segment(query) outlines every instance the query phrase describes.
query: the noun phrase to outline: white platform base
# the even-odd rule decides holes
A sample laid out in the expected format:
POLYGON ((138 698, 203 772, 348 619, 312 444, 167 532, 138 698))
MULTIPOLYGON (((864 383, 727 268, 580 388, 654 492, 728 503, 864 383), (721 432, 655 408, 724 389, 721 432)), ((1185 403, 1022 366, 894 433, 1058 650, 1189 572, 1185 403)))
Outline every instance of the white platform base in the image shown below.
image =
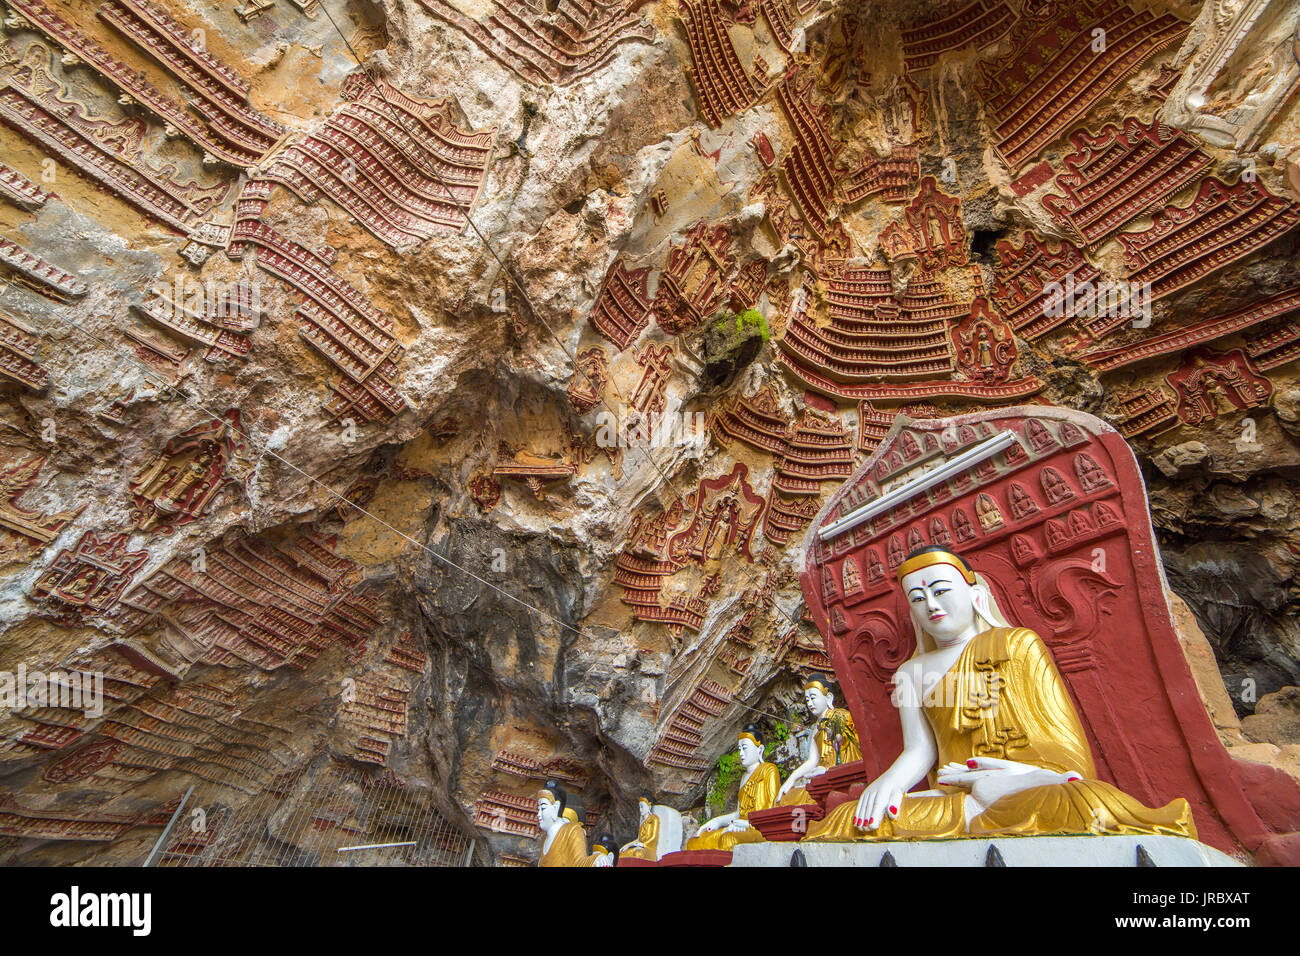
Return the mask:
POLYGON ((1018 837, 932 841, 837 843, 777 843, 741 844, 734 849, 731 867, 789 867, 795 850, 802 850, 808 866, 847 866, 878 867, 887 852, 898 867, 987 867, 990 846, 995 847, 1007 867, 1081 866, 1086 867, 1136 867, 1139 844, 1157 867, 1218 867, 1243 865, 1225 854, 1190 838, 1170 836, 1074 836, 1070 837, 1018 837))

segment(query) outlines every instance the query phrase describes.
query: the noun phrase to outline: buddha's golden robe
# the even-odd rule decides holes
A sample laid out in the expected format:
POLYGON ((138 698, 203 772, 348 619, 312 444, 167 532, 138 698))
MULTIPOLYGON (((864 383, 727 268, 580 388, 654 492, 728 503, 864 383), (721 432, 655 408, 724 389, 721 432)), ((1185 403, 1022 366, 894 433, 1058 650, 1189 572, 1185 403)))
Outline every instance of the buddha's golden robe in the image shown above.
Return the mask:
POLYGON ((540 867, 592 867, 598 855, 594 853, 588 854, 585 832, 581 824, 571 820, 563 825, 555 835, 549 848, 543 854, 539 862, 540 867))
POLYGON ((964 836, 1074 834, 1163 834, 1196 837, 1190 806, 1181 797, 1158 809, 1149 808, 1111 785, 1094 779, 1096 771, 1084 730, 1049 651, 1036 633, 1026 628, 993 628, 974 637, 937 687, 920 702, 937 744, 938 758, 929 775, 931 786, 942 795, 904 795, 896 820, 887 815, 876 831, 858 830, 853 823, 857 800, 848 800, 810 828, 805 840, 824 842, 953 838, 964 836), (1022 762, 1055 771, 1079 773, 1081 780, 1035 787, 1001 798, 965 825, 966 789, 937 785, 937 768, 952 762, 964 763, 971 757, 993 757, 1022 762))
MULTIPOLYGON (((756 768, 749 778, 739 789, 738 798, 739 819, 747 820, 750 812, 769 809, 775 804, 781 781, 778 768, 773 763, 763 762, 756 768)), ((751 826, 741 831, 729 832, 720 829, 692 838, 686 842, 685 850, 715 849, 730 851, 738 844, 764 842, 764 838, 759 830, 751 826)))
POLYGON ((636 840, 623 847, 620 853, 621 857, 633 858, 654 861, 658 859, 657 843, 660 831, 660 820, 656 814, 650 812, 640 826, 636 840), (640 847, 633 846, 634 843, 641 843, 640 847))
MULTIPOLYGON (((839 763, 846 763, 861 760, 862 756, 851 714, 844 708, 834 708, 826 713, 819 721, 813 742, 819 756, 818 766, 825 768, 837 766, 833 735, 834 719, 838 716, 845 731, 841 742, 839 763)), ((789 792, 779 801, 779 806, 794 806, 812 804, 816 802, 803 786, 789 792)))

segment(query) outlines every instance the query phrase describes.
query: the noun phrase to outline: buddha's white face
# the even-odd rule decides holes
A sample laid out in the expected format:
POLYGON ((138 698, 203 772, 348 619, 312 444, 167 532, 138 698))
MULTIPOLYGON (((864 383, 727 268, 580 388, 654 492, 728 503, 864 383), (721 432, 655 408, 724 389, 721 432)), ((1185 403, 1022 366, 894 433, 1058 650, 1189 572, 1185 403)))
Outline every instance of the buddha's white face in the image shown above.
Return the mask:
POLYGON ((949 565, 936 564, 905 575, 901 583, 914 623, 942 645, 951 643, 970 636, 976 625, 976 601, 982 588, 968 584, 958 569, 949 565))
POLYGON ((555 824, 560 818, 561 811, 558 802, 554 802, 542 796, 538 801, 538 808, 537 815, 540 828, 547 830, 555 824))
POLYGON ((805 703, 808 710, 815 718, 819 718, 832 708, 832 698, 815 687, 811 687, 805 690, 805 703))
POLYGON ((748 738, 744 738, 739 741, 738 750, 743 766, 748 768, 757 764, 762 761, 762 749, 748 738))
POLYGON ((639 818, 640 822, 644 822, 650 813, 650 805, 645 801, 641 801, 639 804, 639 818))

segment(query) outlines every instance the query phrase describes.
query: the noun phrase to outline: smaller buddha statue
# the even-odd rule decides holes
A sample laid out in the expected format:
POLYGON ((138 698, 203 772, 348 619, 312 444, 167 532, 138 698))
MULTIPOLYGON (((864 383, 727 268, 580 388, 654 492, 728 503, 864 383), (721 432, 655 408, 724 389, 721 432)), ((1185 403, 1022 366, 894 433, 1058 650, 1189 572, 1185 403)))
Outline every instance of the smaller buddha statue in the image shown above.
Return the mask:
POLYGON ((818 726, 807 759, 793 771, 781 788, 778 797, 780 806, 795 806, 815 803, 805 788, 808 781, 834 766, 863 759, 852 717, 847 709, 834 707, 834 691, 825 683, 815 679, 807 682, 804 688, 805 705, 818 726))
POLYGON ((636 839, 623 846, 619 854, 625 857, 653 861, 657 861, 659 857, 658 846, 661 824, 659 817, 653 810, 653 804, 649 795, 640 797, 639 806, 639 829, 636 839))
POLYGON ((729 851, 739 844, 765 841, 763 835, 747 821, 749 814, 757 810, 769 809, 775 805, 781 782, 779 771, 775 764, 764 761, 764 745, 757 729, 751 726, 738 735, 738 751, 744 770, 739 790, 736 810, 713 818, 700 827, 696 836, 686 842, 685 850, 713 849, 729 851))
POLYGON ((612 834, 607 831, 602 833, 592 847, 592 867, 612 867, 616 865, 620 852, 612 834))
POLYGON ((585 867, 610 864, 597 862, 598 857, 603 858, 605 854, 588 854, 585 832, 574 810, 567 806, 567 793, 557 781, 549 780, 538 793, 538 824, 543 833, 542 854, 538 865, 544 867, 585 867))

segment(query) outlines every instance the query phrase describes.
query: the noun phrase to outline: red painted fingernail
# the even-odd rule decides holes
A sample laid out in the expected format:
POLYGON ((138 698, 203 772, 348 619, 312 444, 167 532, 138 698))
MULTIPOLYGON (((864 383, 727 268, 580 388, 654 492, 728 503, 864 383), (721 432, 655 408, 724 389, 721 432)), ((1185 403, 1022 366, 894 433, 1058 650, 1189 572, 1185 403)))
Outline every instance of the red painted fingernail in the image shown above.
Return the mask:
POLYGON ((868 818, 867 823, 870 824, 874 822, 874 818, 868 818))
POLYGON ((889 809, 891 813, 897 814, 899 809, 895 806, 891 805, 889 809))
POLYGON ((977 768, 977 763, 975 759, 968 759, 967 764, 968 768, 973 769, 977 768))

